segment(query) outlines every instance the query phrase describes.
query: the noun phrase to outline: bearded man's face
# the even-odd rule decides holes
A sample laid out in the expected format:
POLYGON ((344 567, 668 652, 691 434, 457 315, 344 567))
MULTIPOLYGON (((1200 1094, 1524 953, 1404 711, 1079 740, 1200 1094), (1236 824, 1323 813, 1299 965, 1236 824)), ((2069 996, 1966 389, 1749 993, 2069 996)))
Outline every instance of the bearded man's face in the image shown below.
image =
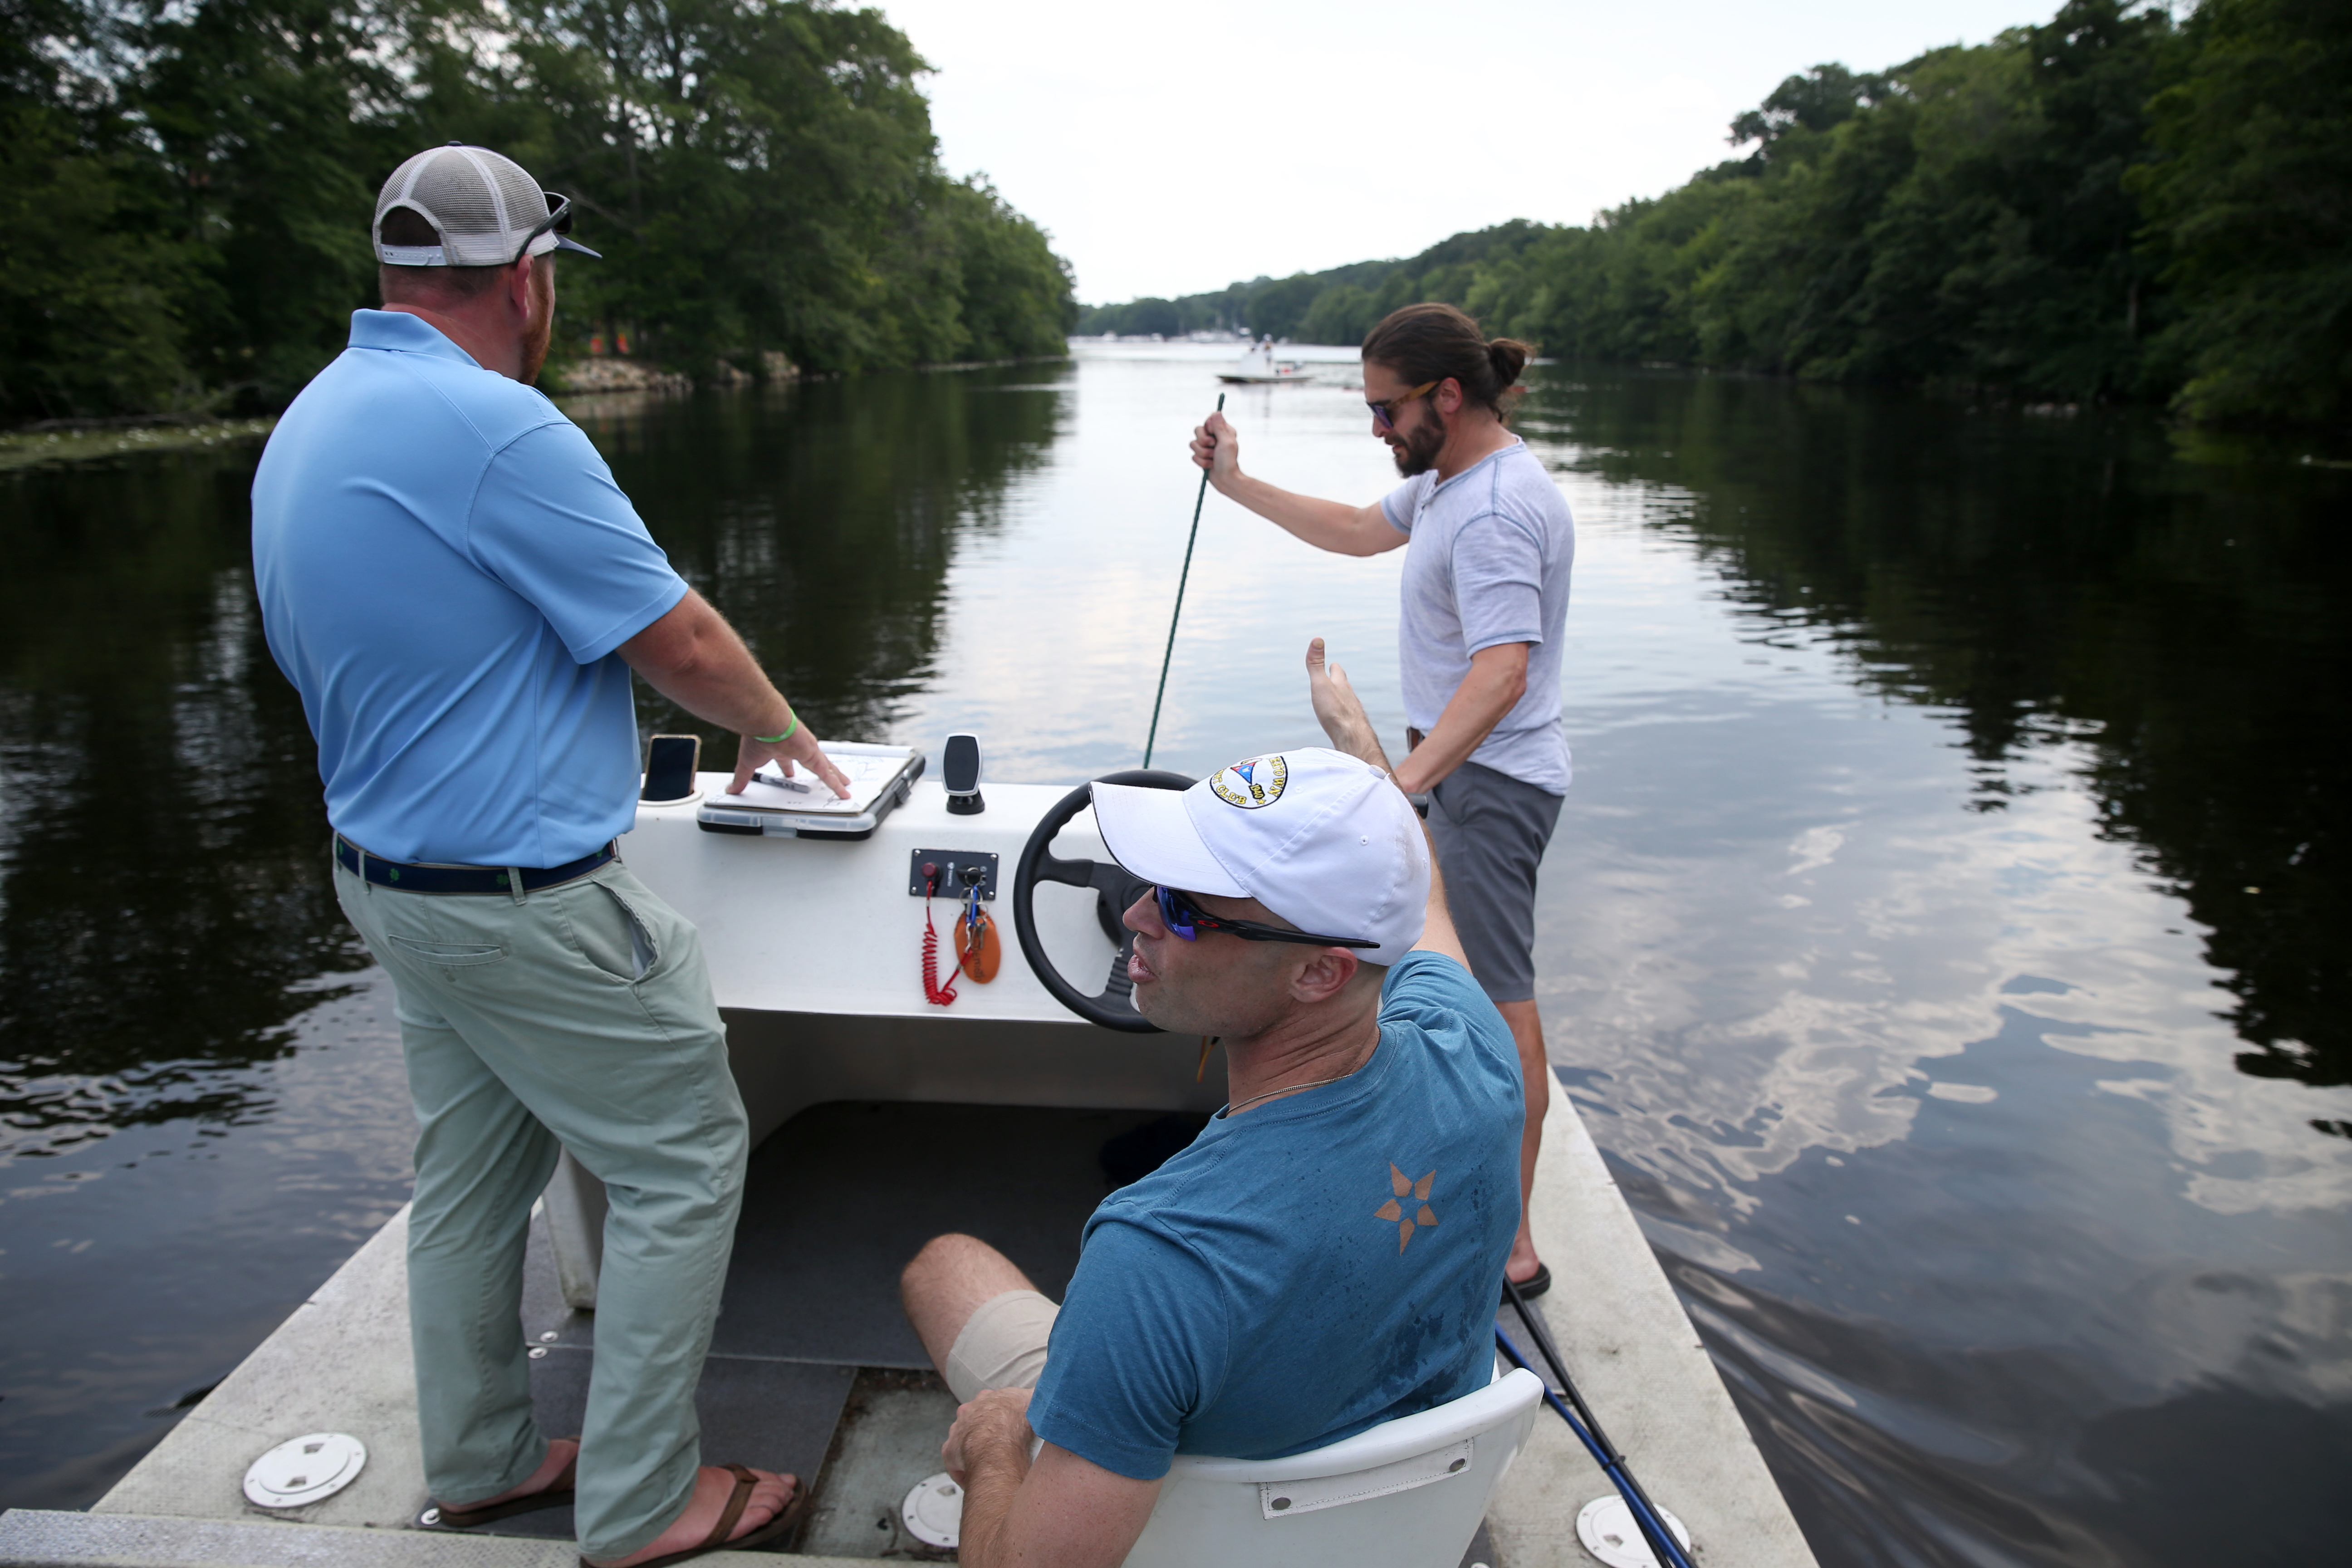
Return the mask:
POLYGON ((1433 469, 1447 436, 1444 421, 1435 405, 1434 388, 1423 389, 1418 396, 1391 367, 1368 359, 1363 364, 1364 395, 1373 412, 1372 433, 1389 446, 1400 476, 1410 478, 1433 469))
POLYGON ((1407 406, 1390 441, 1395 467, 1402 477, 1411 478, 1433 469, 1446 436, 1442 420, 1430 400, 1425 398, 1407 406))

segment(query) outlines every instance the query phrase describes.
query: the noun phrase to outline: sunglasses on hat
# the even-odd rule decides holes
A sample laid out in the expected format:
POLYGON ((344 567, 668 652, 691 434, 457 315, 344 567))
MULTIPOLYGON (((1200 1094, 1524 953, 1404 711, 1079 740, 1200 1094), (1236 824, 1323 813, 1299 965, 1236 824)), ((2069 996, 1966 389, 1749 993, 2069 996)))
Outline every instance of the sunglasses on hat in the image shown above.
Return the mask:
POLYGON ((1225 931, 1245 941, 1274 942, 1360 949, 1376 949, 1381 943, 1369 940, 1319 935, 1249 921, 1219 918, 1197 908, 1187 894, 1160 884, 1154 890, 1157 906, 1164 925, 1172 934, 1188 942, 1196 941, 1202 931, 1225 931))
POLYGON ((522 242, 515 259, 519 262, 529 253, 530 246, 542 234, 552 232, 561 239, 568 238, 573 226, 572 206, 569 197, 552 191, 544 191, 541 194, 550 208, 547 217, 532 227, 522 242))

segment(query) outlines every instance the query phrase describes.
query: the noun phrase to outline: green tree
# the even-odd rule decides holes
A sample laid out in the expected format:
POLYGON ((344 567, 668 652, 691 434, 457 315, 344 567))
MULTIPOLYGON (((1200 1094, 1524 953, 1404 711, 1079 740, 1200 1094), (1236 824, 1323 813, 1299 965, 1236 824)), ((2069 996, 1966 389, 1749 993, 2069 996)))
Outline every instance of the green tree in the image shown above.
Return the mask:
POLYGON ((1052 251, 1045 231, 1006 205, 992 185, 977 178, 943 186, 952 219, 961 284, 963 353, 975 360, 1041 356, 1061 353, 1078 318, 1068 264, 1052 251))
MULTIPOLYGON (((2197 419, 2336 420, 2352 408, 2352 12, 2333 0, 2208 0, 2183 27, 2147 0, 2066 0, 2045 24, 2010 30, 1983 47, 1941 48, 1880 73, 1826 63, 1788 79, 1730 127, 1736 156, 1655 199, 1630 202, 1580 227, 1514 222, 1450 238, 1414 258, 1363 263, 1165 302, 1181 320, 1239 294, 1251 327, 1328 341, 1355 341, 1363 323, 1415 299, 1444 300, 1552 354, 1703 364, 1844 381, 1962 384, 2064 401, 2168 397, 2197 419)), ((1113 321, 1122 307, 1102 307, 1087 319, 1113 321)))
POLYGON ((6 236, 0 272, 0 419, 108 415, 172 406, 193 395, 174 301, 186 287, 196 258, 164 234, 130 121, 93 66, 110 61, 118 41, 101 19, 64 0, 5 0, 0 6, 0 234, 6 236))
POLYGON ((1144 297, 1115 306, 1098 307, 1082 313, 1076 330, 1089 336, 1108 333, 1123 336, 1179 335, 1183 331, 1184 314, 1176 302, 1158 297, 1144 297))
POLYGON ((2210 419, 2340 420, 2352 411, 2352 11, 2336 0, 2206 0, 2186 24, 2190 56, 2183 78, 2155 97, 2152 137, 2163 158, 2134 172, 2130 184, 2147 205, 2150 241, 2173 258, 2165 278, 2176 292, 2179 317, 2164 339, 2188 363, 2179 405, 2193 416, 2210 419))
POLYGON ((1824 132, 1852 118, 1861 109, 1889 96, 1889 79, 1876 75, 1856 75, 1840 63, 1825 63, 1784 79, 1757 110, 1746 111, 1734 119, 1729 139, 1734 146, 1758 143, 1757 163, 1766 162, 1774 144, 1794 132, 1824 132))
POLYGON ((211 386, 258 406, 281 405, 345 345, 352 310, 374 302, 375 267, 367 230, 378 181, 415 147, 396 60, 409 27, 423 19, 386 0, 207 0, 190 7, 153 0, 134 30, 142 63, 122 89, 153 150, 153 176, 169 193, 173 236, 204 256, 203 278, 190 279, 174 300, 197 371, 211 386))
POLYGON ((1244 325, 1254 335, 1269 335, 1278 339, 1297 337, 1308 311, 1326 284, 1312 275, 1299 274, 1254 289, 1249 297, 1244 325))
POLYGON ((1298 334, 1302 342, 1341 345, 1360 343, 1381 317, 1371 292, 1347 283, 1319 291, 1300 323, 1298 334))
POLYGON ((481 0, 0 0, 0 218, 10 248, 0 274, 0 416, 108 413, 235 400, 270 406, 287 401, 345 342, 350 311, 376 299, 368 223, 379 181, 417 148, 453 138, 500 148, 572 198, 604 264, 566 268, 560 321, 565 340, 621 324, 660 358, 704 372, 780 351, 814 370, 845 370, 1056 352, 1076 314, 1068 272, 1044 234, 981 181, 953 181, 940 169, 913 47, 877 13, 818 0, 530 0, 494 9, 481 0))
POLYGON ((954 300, 938 298, 944 239, 921 201, 933 152, 926 106, 913 79, 925 64, 879 14, 802 3, 759 5, 732 0, 537 0, 522 9, 510 55, 496 60, 487 95, 543 107, 543 120, 524 137, 540 176, 574 197, 608 261, 567 277, 583 314, 629 321, 653 353, 703 370, 729 353, 782 350, 814 369, 847 370, 953 354, 954 300), (894 247, 910 247, 886 268, 875 262, 894 247), (886 301, 916 313, 885 320, 886 301))
POLYGON ((629 323, 650 353, 698 370, 779 350, 807 368, 831 372, 1057 351, 1074 315, 1068 272, 1041 232, 982 183, 950 181, 939 170, 927 105, 916 80, 928 66, 877 10, 845 10, 820 0, 534 0, 513 40, 481 18, 472 58, 444 61, 426 110, 503 132, 516 154, 577 201, 606 263, 568 275, 572 320, 629 323))

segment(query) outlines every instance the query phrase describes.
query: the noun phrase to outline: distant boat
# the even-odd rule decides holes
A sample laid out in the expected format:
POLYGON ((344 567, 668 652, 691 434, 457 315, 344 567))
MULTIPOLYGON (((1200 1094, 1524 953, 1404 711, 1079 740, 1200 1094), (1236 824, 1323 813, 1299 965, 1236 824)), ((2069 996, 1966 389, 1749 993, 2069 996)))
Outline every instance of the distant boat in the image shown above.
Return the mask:
POLYGON ((1250 354, 1236 369, 1219 374, 1220 382, 1232 384, 1260 384, 1310 381, 1314 379, 1305 365, 1297 362, 1275 362, 1250 354))
POLYGON ((1260 384, 1290 382, 1306 382, 1313 379, 1302 363, 1275 360, 1273 342, 1268 337, 1247 348, 1235 369, 1219 374, 1219 381, 1231 384, 1260 384))

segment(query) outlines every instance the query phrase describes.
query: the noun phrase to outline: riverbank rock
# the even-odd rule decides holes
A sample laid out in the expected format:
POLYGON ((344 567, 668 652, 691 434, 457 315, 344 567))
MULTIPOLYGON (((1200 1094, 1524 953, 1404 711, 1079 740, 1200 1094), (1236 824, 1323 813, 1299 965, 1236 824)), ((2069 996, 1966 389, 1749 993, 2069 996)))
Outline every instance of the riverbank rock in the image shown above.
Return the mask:
POLYGON ((576 395, 624 392, 683 392, 692 389, 691 378, 631 358, 598 357, 576 361, 562 367, 552 378, 559 383, 561 394, 576 395))
MULTIPOLYGON (((559 384, 558 395, 574 396, 625 393, 675 393, 691 390, 698 382, 686 373, 668 371, 644 361, 618 356, 603 356, 574 361, 553 373, 551 379, 559 384)), ((755 381, 780 382, 800 379, 801 369, 781 351, 769 351, 761 355, 757 373, 733 362, 721 359, 699 384, 725 389, 752 384, 755 381)))

